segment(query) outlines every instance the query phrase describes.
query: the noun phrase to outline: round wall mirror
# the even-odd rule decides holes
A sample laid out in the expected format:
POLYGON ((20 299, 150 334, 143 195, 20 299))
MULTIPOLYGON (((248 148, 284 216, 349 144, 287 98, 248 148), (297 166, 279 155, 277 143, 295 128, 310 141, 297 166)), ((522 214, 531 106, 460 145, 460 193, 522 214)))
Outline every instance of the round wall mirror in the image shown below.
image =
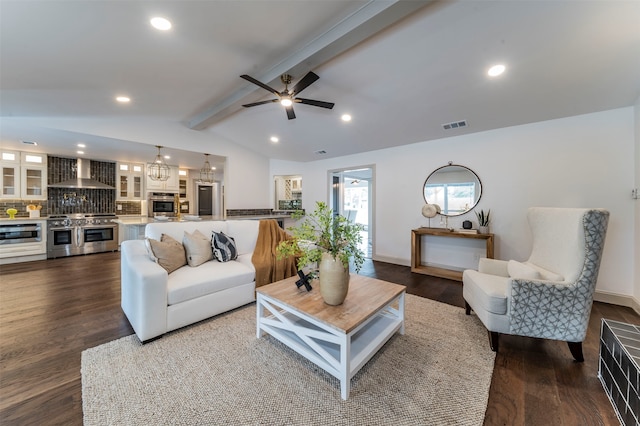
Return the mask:
POLYGON ((438 205, 441 210, 440 214, 446 216, 456 216, 461 215, 474 208, 480 199, 482 191, 482 186, 479 177, 470 169, 465 166, 450 164, 434 170, 428 177, 424 183, 423 194, 426 203, 438 205))

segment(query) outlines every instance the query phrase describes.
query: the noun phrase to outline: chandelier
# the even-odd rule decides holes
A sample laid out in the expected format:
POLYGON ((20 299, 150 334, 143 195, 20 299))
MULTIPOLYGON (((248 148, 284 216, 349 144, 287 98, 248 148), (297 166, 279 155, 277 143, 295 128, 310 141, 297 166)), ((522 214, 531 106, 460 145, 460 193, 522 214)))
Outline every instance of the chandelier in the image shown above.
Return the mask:
POLYGON ((158 153, 153 163, 149 164, 147 170, 147 174, 150 179, 156 181, 167 181, 170 176, 170 168, 165 162, 160 152, 162 146, 156 146, 158 153))
POLYGON ((214 179, 214 173, 208 159, 209 154, 204 154, 205 156, 205 161, 203 166, 200 170, 199 175, 199 182, 202 183, 213 183, 214 179))

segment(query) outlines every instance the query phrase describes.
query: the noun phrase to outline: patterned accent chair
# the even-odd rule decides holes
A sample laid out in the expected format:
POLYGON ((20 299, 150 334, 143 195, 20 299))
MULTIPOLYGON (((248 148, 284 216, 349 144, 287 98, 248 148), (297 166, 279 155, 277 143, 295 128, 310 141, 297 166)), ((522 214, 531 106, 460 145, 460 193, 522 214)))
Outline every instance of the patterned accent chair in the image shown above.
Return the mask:
POLYGON ((533 236, 533 247, 529 259, 525 262, 480 259, 478 270, 465 270, 463 274, 463 292, 467 316, 473 310, 488 330, 491 349, 497 353, 499 333, 566 341, 575 360, 583 362, 582 342, 585 338, 608 224, 609 212, 601 209, 541 208, 535 207, 528 210, 528 220, 533 236))

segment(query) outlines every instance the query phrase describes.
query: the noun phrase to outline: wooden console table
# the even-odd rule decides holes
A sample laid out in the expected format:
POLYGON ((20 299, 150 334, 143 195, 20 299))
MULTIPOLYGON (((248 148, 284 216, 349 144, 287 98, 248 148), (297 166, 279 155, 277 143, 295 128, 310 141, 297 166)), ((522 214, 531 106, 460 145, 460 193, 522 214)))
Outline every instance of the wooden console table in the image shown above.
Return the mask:
POLYGON ((411 271, 417 273, 455 280, 462 281, 462 271, 455 270, 432 266, 421 265, 422 253, 422 244, 421 237, 425 235, 454 238, 480 239, 486 241, 486 258, 494 258, 494 234, 479 234, 456 232, 441 228, 425 228, 412 229, 411 242, 411 271))

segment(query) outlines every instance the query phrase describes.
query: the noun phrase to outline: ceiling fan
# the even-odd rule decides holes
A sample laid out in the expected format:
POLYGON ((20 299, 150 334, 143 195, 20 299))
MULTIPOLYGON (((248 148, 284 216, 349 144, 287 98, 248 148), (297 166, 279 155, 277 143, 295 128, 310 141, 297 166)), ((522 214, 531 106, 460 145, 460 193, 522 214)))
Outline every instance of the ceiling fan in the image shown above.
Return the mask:
POLYGON ((265 104, 278 102, 284 106, 289 120, 296 118, 293 108, 293 103, 300 103, 330 109, 336 104, 327 102, 303 98, 296 97, 300 92, 320 78, 314 72, 308 72, 290 91, 287 86, 291 84, 292 78, 290 75, 286 74, 281 75, 280 79, 285 86, 284 90, 280 92, 246 74, 240 77, 265 89, 277 96, 277 99, 263 101, 242 105, 244 107, 251 107, 265 104))

